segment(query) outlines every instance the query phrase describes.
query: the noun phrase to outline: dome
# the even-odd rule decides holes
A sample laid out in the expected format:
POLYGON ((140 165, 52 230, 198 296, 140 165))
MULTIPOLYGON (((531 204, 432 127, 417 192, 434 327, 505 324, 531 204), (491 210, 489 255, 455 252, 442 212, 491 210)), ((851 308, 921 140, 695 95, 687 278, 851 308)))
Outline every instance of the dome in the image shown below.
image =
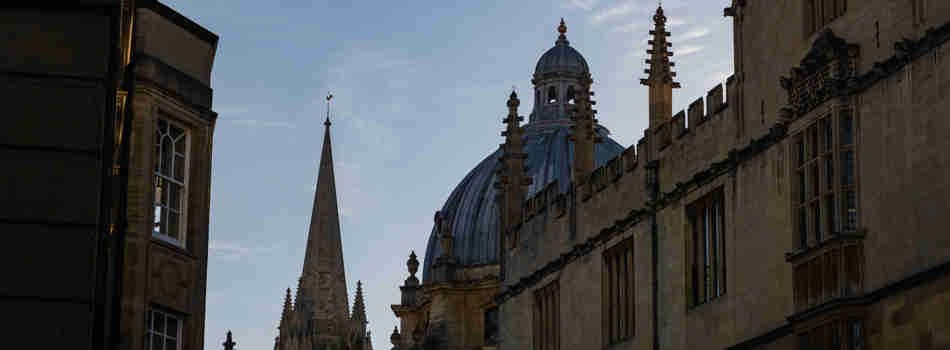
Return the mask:
MULTIPOLYGON (((495 172, 501 151, 497 150, 482 161, 466 175, 453 191, 441 209, 444 220, 450 220, 454 237, 453 252, 459 264, 465 266, 472 266, 498 263, 499 235, 499 215, 495 200, 497 191, 493 185, 497 181, 495 172)), ((562 122, 552 125, 525 125, 525 146, 527 175, 533 179, 533 183, 527 187, 527 198, 531 197, 557 179, 561 193, 565 193, 571 180, 571 166, 573 159, 573 143, 567 140, 572 125, 568 122, 562 122)), ((623 152, 624 148, 615 141, 609 138, 607 129, 599 127, 598 132, 605 141, 595 145, 596 167, 600 166, 623 152)), ((428 240, 423 268, 423 282, 430 281, 430 268, 436 258, 442 254, 437 230, 433 227, 428 240)))
POLYGON ((564 44, 558 43, 542 55, 536 66, 535 75, 540 76, 551 73, 562 73, 585 74, 589 73, 589 68, 585 59, 577 50, 565 43, 564 44))
POLYGON ((589 67, 584 57, 575 49, 571 46, 565 35, 567 28, 562 18, 558 30, 560 33, 559 37, 554 46, 547 51, 541 56, 536 65, 535 76, 538 77, 551 73, 568 73, 585 75, 589 73, 589 67))

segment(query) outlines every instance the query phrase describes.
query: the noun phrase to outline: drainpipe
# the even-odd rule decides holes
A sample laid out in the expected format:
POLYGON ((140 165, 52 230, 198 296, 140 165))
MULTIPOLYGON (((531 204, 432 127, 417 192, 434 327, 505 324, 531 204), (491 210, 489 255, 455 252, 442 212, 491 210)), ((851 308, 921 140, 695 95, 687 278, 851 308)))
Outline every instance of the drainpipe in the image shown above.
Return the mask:
POLYGON ((647 164, 648 176, 649 204, 649 208, 651 219, 651 246, 652 268, 652 300, 653 306, 652 310, 653 332, 652 350, 659 350, 659 326, 658 297, 659 281, 658 274, 659 270, 658 265, 658 214, 659 179, 658 169, 659 165, 659 160, 654 160, 647 164))

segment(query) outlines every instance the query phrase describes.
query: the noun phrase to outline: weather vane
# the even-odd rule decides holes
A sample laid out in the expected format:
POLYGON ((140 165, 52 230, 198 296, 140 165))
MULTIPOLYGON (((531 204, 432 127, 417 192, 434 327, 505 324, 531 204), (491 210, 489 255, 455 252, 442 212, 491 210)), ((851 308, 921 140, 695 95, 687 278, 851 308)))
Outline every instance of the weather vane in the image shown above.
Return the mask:
POLYGON ((326 120, 325 124, 329 125, 330 106, 330 102, 333 97, 332 93, 328 92, 327 97, 326 95, 327 107, 327 113, 326 120))

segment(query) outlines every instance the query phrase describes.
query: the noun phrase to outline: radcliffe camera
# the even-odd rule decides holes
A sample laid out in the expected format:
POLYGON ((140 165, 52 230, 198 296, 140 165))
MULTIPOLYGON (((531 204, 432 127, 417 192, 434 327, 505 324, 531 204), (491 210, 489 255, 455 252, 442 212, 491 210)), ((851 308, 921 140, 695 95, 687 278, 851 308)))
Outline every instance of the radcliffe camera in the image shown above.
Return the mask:
POLYGON ((2 349, 175 350, 690 350, 695 349, 950 350, 950 234, 944 221, 950 214, 950 0, 688 0, 336 1, 81 0, 69 2, 6 0, 0 7, 0 234, 0 308, 4 313, 2 349))

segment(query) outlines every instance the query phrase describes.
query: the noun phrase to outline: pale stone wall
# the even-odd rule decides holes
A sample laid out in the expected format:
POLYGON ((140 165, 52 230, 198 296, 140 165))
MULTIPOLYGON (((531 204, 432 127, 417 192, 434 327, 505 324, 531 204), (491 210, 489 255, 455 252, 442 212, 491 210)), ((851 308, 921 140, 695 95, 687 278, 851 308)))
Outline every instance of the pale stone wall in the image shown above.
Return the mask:
POLYGON ((141 8, 136 11, 135 39, 136 52, 158 58, 167 64, 185 73, 209 86, 216 45, 203 40, 176 23, 171 19, 150 8, 141 8))
MULTIPOLYGON (((661 192, 672 192, 698 174, 770 132, 779 120, 778 109, 788 104, 788 95, 778 82, 806 56, 819 32, 806 38, 803 32, 801 1, 782 1, 747 1, 738 24, 737 75, 726 85, 726 107, 714 108, 720 96, 717 87, 703 100, 666 127, 672 131, 667 145, 658 145, 655 156, 645 151, 662 137, 650 135, 638 145, 638 166, 600 189, 578 189, 577 232, 571 232, 570 213, 555 218, 550 208, 528 219, 521 228, 519 245, 506 253, 506 286, 529 286, 500 305, 502 349, 532 349, 533 292, 557 279, 560 289, 561 348, 597 348, 602 346, 600 279, 603 250, 627 236, 635 236, 636 292, 636 330, 633 339, 614 348, 641 349, 652 346, 652 280, 650 223, 647 218, 564 266, 550 269, 539 281, 524 283, 534 273, 610 227, 636 209, 646 209, 645 162, 658 158, 661 192), (582 199, 586 190, 592 192, 590 199, 582 199)), ((781 334, 767 340, 766 349, 790 349, 798 347, 794 331, 780 331, 794 313, 792 267, 785 255, 795 249, 791 205, 790 139, 784 139, 740 162, 735 169, 712 178, 669 203, 659 213, 659 346, 664 349, 726 348, 777 330, 781 334), (686 205, 721 186, 725 195, 726 294, 696 308, 687 308, 686 283, 686 205)), ((950 140, 950 123, 943 112, 950 108, 950 67, 947 44, 918 59, 899 72, 852 96, 857 111, 857 161, 859 228, 867 229, 864 243, 864 292, 871 292, 948 261, 950 257, 950 239, 939 220, 950 212, 950 140)), ((950 22, 950 2, 929 0, 925 22, 913 23, 910 1, 850 1, 847 14, 828 25, 841 38, 860 47, 857 69, 859 76, 895 54, 894 43, 901 38, 921 38, 929 28, 950 22)), ((869 304, 868 329, 872 348, 935 348, 950 343, 946 316, 935 311, 947 309, 946 277, 869 304)), ((818 113, 810 113, 790 125, 788 133, 795 133, 818 113)), ((817 109, 826 109, 837 102, 830 100, 817 109)))

